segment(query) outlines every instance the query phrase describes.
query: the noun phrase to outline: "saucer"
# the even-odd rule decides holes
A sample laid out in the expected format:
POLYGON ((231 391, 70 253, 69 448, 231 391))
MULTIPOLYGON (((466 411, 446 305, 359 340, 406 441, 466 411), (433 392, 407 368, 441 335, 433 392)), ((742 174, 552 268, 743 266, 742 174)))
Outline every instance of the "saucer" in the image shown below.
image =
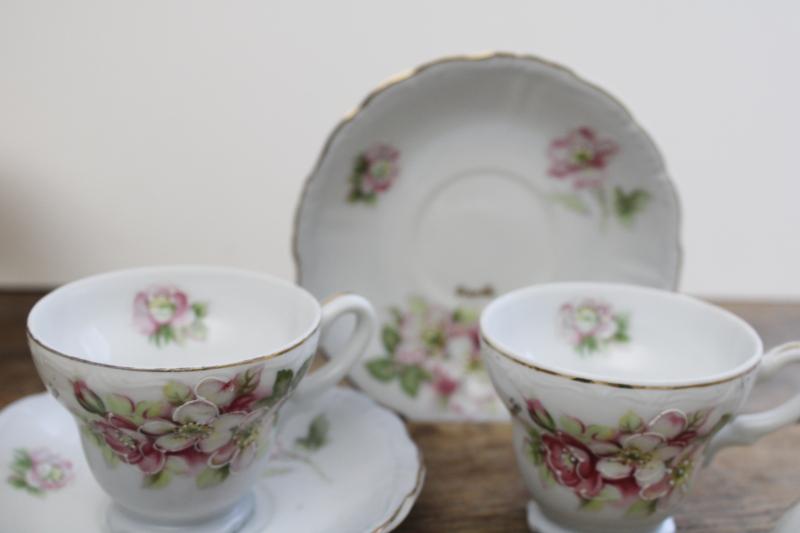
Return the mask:
MULTIPOLYGON (((269 452, 274 455, 255 491, 255 511, 249 522, 260 527, 243 527, 242 533, 319 532, 388 532, 398 526, 409 512, 421 489, 425 473, 419 452, 409 437, 403 424, 396 416, 359 393, 338 387, 303 406, 303 412, 284 419, 269 452)), ((83 456, 77 428, 69 413, 49 394, 38 394, 16 401, 0 412, 0 464, 5 482, 0 485, 0 511, 7 531, 57 531, 68 523, 70 530, 90 533, 107 531, 106 517, 111 501, 95 481, 83 456)))
MULTIPOLYGON (((681 262, 678 201, 662 159, 651 139, 617 100, 563 68, 532 57, 494 54, 488 56, 449 58, 426 64, 378 88, 332 132, 304 189, 296 215, 294 249, 299 282, 320 299, 344 288, 366 296, 377 308, 384 330, 350 378, 367 394, 414 420, 507 419, 479 358, 477 318, 482 307, 494 297, 518 287, 537 283, 572 280, 617 281, 673 290, 677 284, 681 262)), ((344 323, 323 340, 323 348, 332 352, 349 327, 344 323)))

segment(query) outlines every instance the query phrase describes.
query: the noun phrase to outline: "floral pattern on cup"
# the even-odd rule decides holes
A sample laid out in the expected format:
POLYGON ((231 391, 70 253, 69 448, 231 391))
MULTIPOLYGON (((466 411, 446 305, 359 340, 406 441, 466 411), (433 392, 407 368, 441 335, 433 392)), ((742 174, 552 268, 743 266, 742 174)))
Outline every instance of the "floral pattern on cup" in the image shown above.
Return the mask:
POLYGON ((588 216, 592 211, 589 203, 594 203, 605 218, 611 211, 624 225, 629 225, 633 222, 635 215, 644 209, 650 198, 649 193, 641 188, 625 191, 622 187, 614 186, 609 196, 606 168, 619 152, 619 146, 614 140, 601 138, 591 127, 583 126, 570 131, 564 136, 551 141, 548 148, 548 157, 550 161, 548 176, 568 184, 568 191, 554 194, 552 199, 572 211, 588 216))
POLYGON ((618 343, 626 343, 630 340, 628 331, 629 327, 628 318, 625 314, 614 312, 610 304, 598 300, 587 299, 574 303, 566 303, 561 306, 558 319, 563 336, 580 354, 590 354, 604 349, 611 344, 618 343))
POLYGON ((135 325, 142 334, 146 335, 158 346, 166 345, 171 343, 182 344, 188 339, 205 340, 207 333, 207 329, 203 321, 207 314, 207 304, 198 302, 190 302, 186 293, 173 286, 164 285, 150 287, 137 293, 134 299, 133 313, 135 325))
POLYGON ((677 409, 668 409, 647 421, 631 410, 623 415, 616 426, 590 424, 571 416, 561 416, 557 421, 538 399, 527 399, 525 413, 512 399, 510 409, 527 428, 524 444, 529 459, 536 468, 544 488, 557 484, 569 489, 577 496, 580 510, 599 510, 607 506, 622 509, 627 516, 648 516, 675 497, 684 495, 688 490, 705 445, 732 417, 728 414, 715 418, 711 409, 687 413, 677 409))
POLYGON ((98 446, 108 464, 112 466, 120 462, 139 469, 143 475, 143 487, 160 488, 168 485, 174 476, 193 476, 198 489, 220 484, 230 475, 242 471, 266 451, 266 437, 274 420, 276 411, 300 381, 310 365, 310 359, 295 373, 290 369, 279 370, 270 386, 261 385, 263 366, 252 367, 227 380, 214 377, 205 378, 193 388, 177 381, 169 381, 162 388, 161 398, 156 400, 137 400, 115 393, 100 395, 81 380, 73 381, 73 393, 82 410, 73 414, 81 418, 84 437, 98 446))
POLYGON ((20 449, 15 450, 11 466, 11 474, 6 481, 13 487, 26 491, 31 494, 40 495, 63 488, 74 478, 73 466, 71 462, 44 448, 40 448, 31 451, 20 449))
POLYGON ((372 146, 361 153, 356 159, 350 179, 351 190, 347 199, 351 202, 375 203, 379 194, 386 192, 392 185, 399 174, 399 163, 400 151, 388 144, 379 143, 372 146))
POLYGON ((415 296, 410 298, 406 310, 391 308, 391 320, 383 326, 381 338, 385 354, 365 362, 366 368, 375 379, 385 382, 397 382, 404 393, 410 397, 416 397, 424 387, 428 389, 453 412, 466 412, 474 406, 493 401, 495 397, 487 380, 485 394, 469 386, 468 382, 485 376, 480 354, 478 311, 465 308, 458 308, 452 311, 415 296))

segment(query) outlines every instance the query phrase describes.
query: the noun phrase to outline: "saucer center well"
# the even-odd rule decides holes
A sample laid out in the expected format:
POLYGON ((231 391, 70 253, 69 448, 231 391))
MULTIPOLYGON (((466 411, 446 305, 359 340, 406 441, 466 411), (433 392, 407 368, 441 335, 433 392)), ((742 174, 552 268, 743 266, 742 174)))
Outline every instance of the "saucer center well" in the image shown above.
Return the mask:
POLYGON ((516 287, 552 277, 555 260, 550 207, 532 181, 507 169, 495 167, 479 167, 455 173, 440 182, 420 206, 414 237, 417 249, 417 267, 420 280, 426 291, 436 294, 446 301, 455 298, 489 298, 516 287))

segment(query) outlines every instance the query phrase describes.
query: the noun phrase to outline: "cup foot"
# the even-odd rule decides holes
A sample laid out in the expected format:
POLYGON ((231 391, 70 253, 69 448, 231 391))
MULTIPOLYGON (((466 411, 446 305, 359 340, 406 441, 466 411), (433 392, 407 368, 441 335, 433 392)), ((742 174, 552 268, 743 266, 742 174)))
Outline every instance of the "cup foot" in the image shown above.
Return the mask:
MULTIPOLYGON (((558 524, 545 515, 538 505, 533 501, 529 501, 527 505, 527 522, 530 530, 535 533, 589 533, 588 530, 584 532, 573 527, 567 527, 558 524)), ((653 527, 641 531, 641 533, 676 533, 676 524, 671 516, 659 524, 653 527)))
POLYGON ((202 521, 190 521, 175 523, 167 523, 159 522, 127 510, 116 504, 112 504, 108 509, 106 517, 107 525, 111 533, 189 533, 234 533, 263 530, 266 525, 268 515, 262 508, 263 502, 259 501, 258 512, 256 512, 256 497, 251 492, 241 500, 229 511, 221 515, 202 521))

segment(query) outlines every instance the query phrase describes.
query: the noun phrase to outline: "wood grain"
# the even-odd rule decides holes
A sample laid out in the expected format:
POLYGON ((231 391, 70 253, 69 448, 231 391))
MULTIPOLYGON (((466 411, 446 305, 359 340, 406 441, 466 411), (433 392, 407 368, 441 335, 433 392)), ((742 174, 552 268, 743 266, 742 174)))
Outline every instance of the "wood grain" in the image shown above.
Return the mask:
MULTIPOLYGON (((516 466, 510 443, 510 426, 506 423, 475 424, 461 423, 430 424, 426 423, 409 423, 409 430, 423 452, 428 471, 425 486, 414 509, 397 531, 403 533, 451 532, 468 533, 527 533, 524 509, 527 496, 516 466)), ((680 531, 709 533, 768 532, 786 509, 800 498, 800 425, 777 432, 746 448, 734 448, 723 451, 699 478, 677 521, 680 531)), ((25 340, 24 323, 28 311, 41 292, 0 292, 0 408, 20 397, 43 390, 30 358, 25 340)), ((767 346, 800 337, 800 304, 789 303, 728 302, 723 305, 752 323, 763 337, 767 346)), ((800 369, 789 369, 768 383, 758 386, 746 410, 758 410, 775 404, 800 389, 800 369)))

